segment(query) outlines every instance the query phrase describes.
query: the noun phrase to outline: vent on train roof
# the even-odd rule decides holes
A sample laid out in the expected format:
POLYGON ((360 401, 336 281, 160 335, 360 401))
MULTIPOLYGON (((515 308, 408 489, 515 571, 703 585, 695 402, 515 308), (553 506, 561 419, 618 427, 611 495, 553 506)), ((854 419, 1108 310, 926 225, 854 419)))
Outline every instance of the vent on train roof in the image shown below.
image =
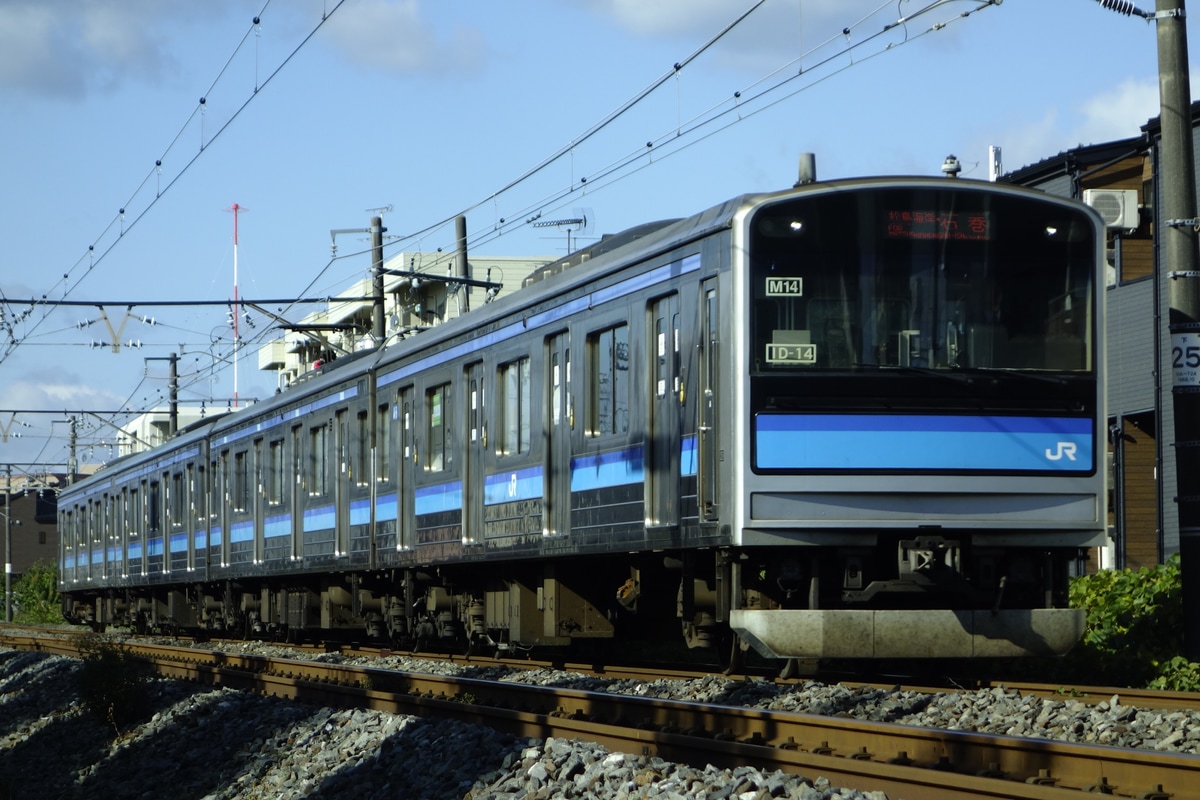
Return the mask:
POLYGON ((678 219, 669 219, 642 224, 618 233, 605 236, 595 243, 579 250, 563 258, 545 265, 535 270, 523 280, 522 287, 526 287, 588 261, 653 233, 678 221, 678 219))

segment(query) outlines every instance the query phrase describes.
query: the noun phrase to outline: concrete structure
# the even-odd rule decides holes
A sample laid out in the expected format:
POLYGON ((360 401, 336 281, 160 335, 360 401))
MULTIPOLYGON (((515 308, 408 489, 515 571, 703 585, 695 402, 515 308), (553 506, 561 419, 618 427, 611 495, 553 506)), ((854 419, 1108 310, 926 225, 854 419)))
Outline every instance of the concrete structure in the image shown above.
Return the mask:
MULTIPOLYGON (((469 286, 456 281, 456 253, 399 253, 384 262, 384 298, 385 338, 389 344, 433 326, 441 324, 485 303, 520 289, 523 279, 534 270, 552 261, 556 257, 473 257, 468 259, 467 277, 474 282, 494 284, 491 288, 479 285, 469 286)), ((277 373, 277 387, 283 389, 319 365, 356 351, 376 347, 372 332, 374 307, 371 298, 373 279, 368 276, 330 300, 326 309, 312 313, 293 325, 286 335, 264 345, 258 350, 258 368, 277 373)))
MULTIPOLYGON (((156 408, 137 417, 121 427, 121 434, 117 442, 118 457, 144 451, 165 442, 170 436, 170 413, 168 408, 156 408)), ((177 411, 177 430, 182 430, 189 425, 215 413, 221 413, 225 409, 217 407, 190 407, 180 407, 177 411)))

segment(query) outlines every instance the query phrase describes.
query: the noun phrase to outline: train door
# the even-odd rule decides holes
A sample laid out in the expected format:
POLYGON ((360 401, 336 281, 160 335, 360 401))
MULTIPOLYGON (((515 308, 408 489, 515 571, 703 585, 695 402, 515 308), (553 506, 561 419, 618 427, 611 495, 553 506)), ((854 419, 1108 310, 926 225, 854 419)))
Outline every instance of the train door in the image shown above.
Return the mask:
POLYGON ((718 406, 719 366, 719 310, 715 280, 708 280, 702 285, 701 308, 701 349, 699 384, 700 399, 697 441, 698 455, 697 461, 698 477, 698 513, 701 522, 710 522, 719 519, 719 458, 720 448, 719 429, 716 423, 718 406))
POLYGON ((333 454, 336 460, 334 466, 335 471, 333 493, 333 501, 335 512, 335 541, 334 554, 336 558, 345 555, 349 552, 349 524, 350 496, 348 460, 350 447, 348 425, 348 413, 346 409, 338 409, 335 414, 333 454))
POLYGON ((646 472, 646 519, 649 526, 670 526, 678 524, 678 508, 680 493, 680 435, 679 412, 680 379, 679 366, 679 300, 677 295, 670 295, 651 302, 648 346, 651 398, 648 416, 646 472))
POLYGON ((547 433, 545 511, 545 533, 552 536, 568 534, 570 529, 570 478, 571 430, 573 426, 573 403, 570 387, 570 346, 569 333, 563 332, 547 338, 546 371, 545 385, 548 391, 546 413, 547 433))
POLYGON ((400 389, 397 398, 397 430, 398 434, 397 451, 400 456, 397 468, 397 539, 399 548, 403 550, 412 550, 415 546, 414 492, 415 466, 417 455, 415 451, 413 407, 414 389, 410 386, 400 389))
POLYGON ((462 536, 464 545, 483 540, 484 479, 483 456, 486 445, 484 371, 482 361, 466 366, 464 378, 466 383, 467 407, 465 458, 463 466, 463 531, 462 536))

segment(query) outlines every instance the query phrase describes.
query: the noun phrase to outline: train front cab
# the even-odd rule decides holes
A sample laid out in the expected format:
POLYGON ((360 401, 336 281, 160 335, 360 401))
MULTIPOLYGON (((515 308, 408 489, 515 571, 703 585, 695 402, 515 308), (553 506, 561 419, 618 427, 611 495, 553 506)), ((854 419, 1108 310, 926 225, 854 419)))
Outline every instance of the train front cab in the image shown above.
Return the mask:
POLYGON ((974 182, 942 179, 902 187, 866 184, 811 188, 753 209, 735 227, 735 252, 747 255, 735 268, 737 317, 747 322, 730 330, 736 380, 726 388, 733 401, 735 551, 722 576, 730 583, 728 621, 737 634, 766 656, 812 658, 912 658, 1052 655, 1067 652, 1083 633, 1084 612, 1067 608, 1067 584, 1087 550, 1105 542, 1105 471, 1098 462, 1103 450, 1101 225, 1090 210, 1061 200, 974 182))

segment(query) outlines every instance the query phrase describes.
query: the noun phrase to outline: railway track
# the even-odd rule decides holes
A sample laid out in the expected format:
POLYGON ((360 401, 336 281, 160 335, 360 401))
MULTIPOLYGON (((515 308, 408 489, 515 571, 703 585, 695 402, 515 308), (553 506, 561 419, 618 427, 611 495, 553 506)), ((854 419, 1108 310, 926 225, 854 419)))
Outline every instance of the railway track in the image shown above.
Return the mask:
MULTIPOLYGON (((499 681, 409 673, 363 666, 245 654, 172 645, 127 642, 120 645, 131 655, 144 660, 162 676, 337 707, 357 707, 392 713, 457 719, 535 738, 560 737, 594 741, 616 751, 647 755, 689 764, 744 765, 828 779, 832 785, 887 793, 890 798, 1064 798, 1081 791, 1155 800, 1159 798, 1200 799, 1200 756, 923 728, 892 724, 657 699, 499 681)), ((0 638, 9 647, 77 657, 78 638, 12 634, 0 638)), ((1131 693, 1121 690, 1122 702, 1132 704, 1131 693)))

